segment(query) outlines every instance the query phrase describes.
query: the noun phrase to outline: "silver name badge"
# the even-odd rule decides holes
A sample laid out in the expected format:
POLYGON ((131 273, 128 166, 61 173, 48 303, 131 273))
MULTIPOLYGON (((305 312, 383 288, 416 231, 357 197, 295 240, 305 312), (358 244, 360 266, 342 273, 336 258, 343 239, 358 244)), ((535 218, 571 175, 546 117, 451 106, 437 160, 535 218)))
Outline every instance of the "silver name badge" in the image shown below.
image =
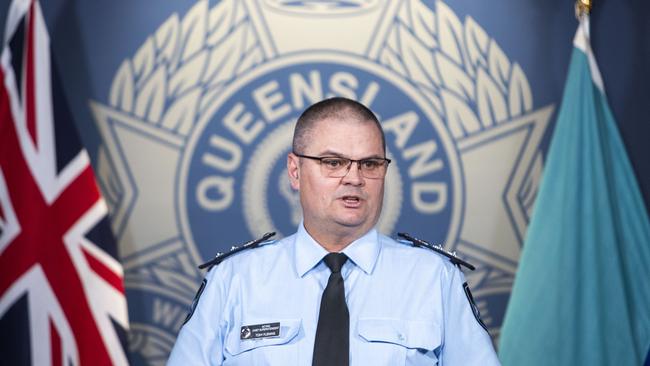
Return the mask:
POLYGON ((253 325, 242 326, 240 333, 240 339, 242 340, 257 339, 273 337, 278 337, 280 334, 280 325, 279 321, 274 323, 269 323, 253 325))

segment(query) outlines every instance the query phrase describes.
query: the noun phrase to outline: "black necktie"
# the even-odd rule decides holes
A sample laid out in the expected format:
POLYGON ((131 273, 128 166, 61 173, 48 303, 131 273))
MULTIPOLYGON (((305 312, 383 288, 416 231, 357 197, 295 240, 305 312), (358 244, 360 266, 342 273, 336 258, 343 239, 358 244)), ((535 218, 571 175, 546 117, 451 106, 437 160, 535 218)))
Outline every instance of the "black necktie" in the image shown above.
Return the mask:
POLYGON ((332 272, 330 276, 322 297, 315 341, 312 366, 349 366, 349 314, 345 298, 344 282, 340 270, 348 258, 344 253, 330 253, 323 258, 326 264, 332 272))

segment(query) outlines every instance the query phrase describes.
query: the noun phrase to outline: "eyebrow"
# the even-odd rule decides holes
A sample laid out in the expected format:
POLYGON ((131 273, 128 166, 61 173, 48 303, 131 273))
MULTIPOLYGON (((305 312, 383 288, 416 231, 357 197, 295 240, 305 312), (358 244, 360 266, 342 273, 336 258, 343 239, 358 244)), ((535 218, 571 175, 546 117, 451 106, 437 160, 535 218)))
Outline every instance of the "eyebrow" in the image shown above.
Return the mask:
POLYGON ((385 157, 380 155, 374 154, 376 155, 372 155, 358 159, 353 159, 350 157, 332 150, 326 150, 323 152, 319 153, 319 156, 324 157, 337 157, 349 159, 354 160, 376 159, 385 159, 385 157))

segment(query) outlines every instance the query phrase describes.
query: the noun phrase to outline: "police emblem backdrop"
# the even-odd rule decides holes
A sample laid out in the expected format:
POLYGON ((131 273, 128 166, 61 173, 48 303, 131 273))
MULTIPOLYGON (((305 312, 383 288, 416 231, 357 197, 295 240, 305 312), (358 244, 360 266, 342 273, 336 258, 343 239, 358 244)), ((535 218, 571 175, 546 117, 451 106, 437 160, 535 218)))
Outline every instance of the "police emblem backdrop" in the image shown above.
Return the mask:
MULTIPOLYGON (((395 163, 388 172, 384 212, 378 228, 387 235, 405 231, 458 252, 479 268, 467 275, 485 322, 496 340, 543 166, 543 156, 562 90, 575 23, 571 2, 493 1, 488 3, 465 1, 359 1, 347 7, 324 1, 287 2, 272 0, 208 2, 91 2, 53 1, 42 4, 68 97, 108 202, 124 268, 131 326, 129 342, 136 364, 164 362, 202 276, 195 265, 234 245, 271 230, 287 235, 300 221, 299 204, 285 177, 284 160, 289 150, 293 121, 307 104, 334 94, 360 99, 379 115, 386 131, 388 153, 395 163)), ((645 195, 649 186, 647 132, 646 90, 648 51, 648 26, 639 22, 637 4, 597 1, 592 20, 595 49, 615 113, 645 195)))

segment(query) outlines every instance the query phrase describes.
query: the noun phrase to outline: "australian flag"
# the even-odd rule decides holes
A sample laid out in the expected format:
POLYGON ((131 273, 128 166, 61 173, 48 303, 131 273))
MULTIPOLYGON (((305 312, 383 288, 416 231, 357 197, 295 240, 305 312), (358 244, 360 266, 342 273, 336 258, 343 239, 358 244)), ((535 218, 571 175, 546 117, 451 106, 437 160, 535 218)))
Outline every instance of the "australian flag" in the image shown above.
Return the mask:
POLYGON ((49 37, 39 3, 32 0, 16 0, 11 4, 6 24, 5 41, 0 63, 0 365, 124 365, 128 363, 124 343, 128 320, 121 265, 116 257, 116 246, 108 226, 106 205, 99 193, 89 159, 79 140, 50 53, 49 37))

